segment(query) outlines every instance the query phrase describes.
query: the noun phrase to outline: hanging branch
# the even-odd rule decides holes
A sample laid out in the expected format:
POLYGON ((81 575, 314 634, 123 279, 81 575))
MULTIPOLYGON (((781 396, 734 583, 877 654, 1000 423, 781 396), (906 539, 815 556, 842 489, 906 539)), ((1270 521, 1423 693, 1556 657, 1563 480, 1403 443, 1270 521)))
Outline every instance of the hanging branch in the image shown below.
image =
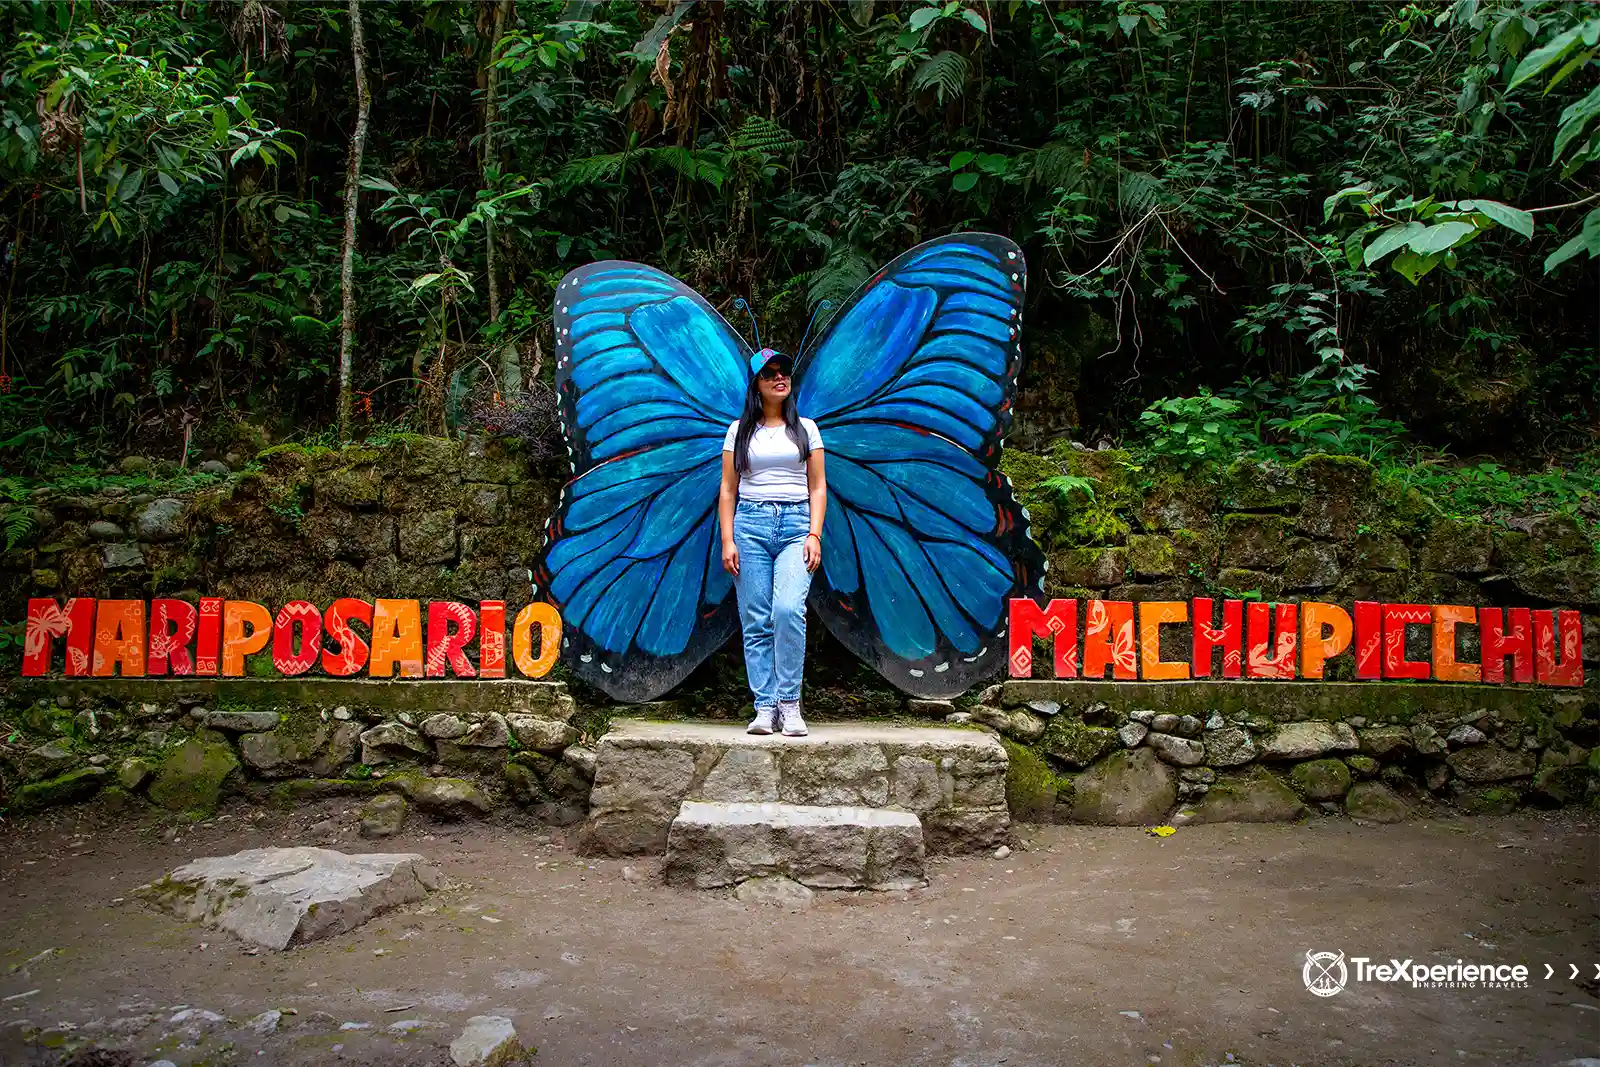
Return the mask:
POLYGON ((356 303, 353 272, 353 260, 356 237, 360 171, 367 133, 370 103, 365 71, 365 51, 359 0, 349 0, 352 57, 357 98, 357 119, 349 150, 345 194, 345 229, 343 241, 341 271, 341 294, 342 298, 338 409, 340 440, 350 440, 351 404, 351 367, 356 317, 356 303))

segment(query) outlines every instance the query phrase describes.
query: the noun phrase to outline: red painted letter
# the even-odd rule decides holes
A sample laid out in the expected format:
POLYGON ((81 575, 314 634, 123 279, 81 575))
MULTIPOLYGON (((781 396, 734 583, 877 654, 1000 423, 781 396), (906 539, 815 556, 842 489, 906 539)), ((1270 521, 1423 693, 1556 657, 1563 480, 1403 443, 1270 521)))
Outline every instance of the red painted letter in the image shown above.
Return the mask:
POLYGON ((1483 608, 1479 610, 1482 668, 1481 673, 1483 682, 1500 683, 1505 681, 1504 658, 1511 655, 1513 661, 1512 680, 1518 683, 1533 682, 1533 646, 1529 608, 1509 608, 1510 627, 1509 632, 1502 623, 1503 614, 1500 608, 1483 608))
POLYGON ((478 635, 479 645, 479 676, 483 678, 504 678, 506 673, 505 603, 501 601, 481 601, 479 607, 480 622, 478 635))
POLYGON ((322 655, 323 670, 330 675, 338 677, 354 675, 366 665, 369 652, 368 644, 350 627, 350 620, 360 621, 370 629, 374 613, 372 604, 354 598, 339 598, 330 605, 323 618, 327 636, 338 646, 336 651, 325 646, 322 655))
POLYGON ((73 678, 91 674, 93 645, 95 633, 95 598, 69 598, 64 607, 51 598, 29 599, 25 629, 22 673, 26 676, 42 676, 48 674, 51 664, 54 640, 59 637, 66 638, 65 675, 73 678))
POLYGON ((1214 612, 1212 598, 1194 598, 1193 605, 1192 669, 1194 677, 1210 677, 1214 651, 1220 647, 1222 651, 1222 676, 1237 679, 1242 673, 1243 622, 1243 602, 1238 600, 1224 600, 1222 607, 1222 624, 1220 629, 1213 627, 1214 612))
POLYGON ((278 612, 273 624, 273 663, 276 670, 285 676, 296 676, 309 670, 317 663, 321 649, 322 618, 317 606, 302 600, 285 604, 278 612), (295 651, 295 630, 298 624, 300 631, 299 652, 295 651))
POLYGON ((1077 600, 1052 599, 1042 611, 1034 600, 1027 598, 1014 598, 1009 601, 1010 672, 1012 677, 1032 677, 1032 646, 1034 637, 1053 636, 1054 669, 1056 678, 1073 678, 1077 676, 1077 600))
POLYGON ((1538 681, 1543 684, 1561 686, 1582 686, 1584 681, 1581 641, 1581 618, 1578 612, 1569 610, 1555 611, 1537 610, 1532 612, 1534 631, 1535 659, 1538 681), (1555 631, 1559 619, 1559 642, 1555 631))
POLYGON ((1298 642, 1297 605, 1288 603, 1274 605, 1253 601, 1247 608, 1248 676, 1255 678, 1295 678, 1296 653, 1298 642), (1269 629, 1275 617, 1275 635, 1269 636, 1269 629))
POLYGON ((194 674, 194 665, 188 646, 196 635, 198 612, 194 605, 182 600, 164 598, 153 601, 150 623, 147 669, 151 675, 165 675, 188 676, 194 674))
POLYGON ((448 667, 457 677, 476 677, 476 670, 463 652, 464 647, 474 639, 477 629, 477 617, 467 605, 457 602, 432 601, 428 608, 428 650, 426 660, 427 677, 445 677, 448 667))

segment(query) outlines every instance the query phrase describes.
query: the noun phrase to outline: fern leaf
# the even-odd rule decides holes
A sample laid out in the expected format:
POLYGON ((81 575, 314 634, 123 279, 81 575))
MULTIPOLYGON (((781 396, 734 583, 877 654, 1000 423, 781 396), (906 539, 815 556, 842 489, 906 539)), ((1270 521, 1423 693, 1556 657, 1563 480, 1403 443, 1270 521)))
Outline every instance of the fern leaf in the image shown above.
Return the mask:
POLYGON ((567 189, 602 184, 614 180, 620 172, 626 157, 626 153, 613 153, 587 157, 571 161, 561 168, 556 177, 558 182, 567 189))
POLYGON ((1118 195, 1119 205, 1126 211, 1133 213, 1143 213, 1167 197, 1167 191, 1163 182, 1154 176, 1144 172, 1123 170, 1119 175, 1118 186, 1118 195))
POLYGON ((852 248, 843 247, 833 251, 820 269, 811 274, 807 283, 808 302, 813 309, 825 300, 832 301, 836 308, 872 275, 873 265, 869 259, 852 248))
POLYGON ((730 138, 729 147, 736 151, 756 151, 771 155, 785 155, 799 150, 805 142, 791 136, 784 128, 771 120, 760 116, 751 116, 746 118, 739 128, 730 138))
POLYGON ((6 539, 5 551, 9 551, 33 532, 37 525, 34 509, 27 507, 11 507, 6 510, 3 517, 6 539))
POLYGON ((1059 192, 1079 192, 1086 183, 1085 150, 1080 146, 1051 142, 1031 153, 1029 179, 1059 192))
POLYGON ((968 61, 958 53, 946 49, 922 62, 911 75, 910 87, 913 92, 919 92, 930 87, 935 89, 938 101, 942 104, 949 98, 960 96, 963 92, 969 66, 968 61))

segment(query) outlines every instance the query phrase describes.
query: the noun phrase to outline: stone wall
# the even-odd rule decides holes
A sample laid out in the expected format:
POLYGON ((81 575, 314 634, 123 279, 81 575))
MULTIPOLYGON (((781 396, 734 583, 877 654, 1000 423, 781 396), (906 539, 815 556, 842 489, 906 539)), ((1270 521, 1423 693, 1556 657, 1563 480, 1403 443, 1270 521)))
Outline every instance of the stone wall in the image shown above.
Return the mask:
POLYGON ((164 493, 161 478, 119 477, 93 494, 37 489, 30 501, 41 521, 36 533, 0 558, 0 611, 7 620, 22 618, 28 596, 87 596, 144 599, 165 595, 195 600, 202 593, 277 605, 300 597, 323 605, 340 596, 507 601, 511 613, 532 598, 528 570, 541 546, 543 527, 557 497, 564 470, 527 464, 511 442, 471 438, 464 442, 408 435, 378 448, 325 449, 283 446, 265 451, 243 472, 231 474, 219 485, 181 494, 164 493))
POLYGON ((102 681, 32 682, 12 687, 4 715, 17 734, 0 751, 6 810, 20 814, 95 797, 115 809, 142 802, 192 818, 210 817, 229 796, 284 806, 330 797, 369 797, 363 829, 370 837, 395 831, 410 805, 438 820, 521 813, 543 823, 570 826, 585 817, 594 770, 593 731, 586 737, 577 706, 562 684, 519 680, 403 683, 344 680, 242 680, 238 682, 115 679, 102 681))
POLYGON ((1015 818, 1124 825, 1221 821, 1289 821, 1317 811, 1388 823, 1446 807, 1470 813, 1504 813, 1523 805, 1600 804, 1600 723, 1592 697, 1582 691, 1439 684, 1371 683, 1296 683, 1018 681, 992 687, 953 718, 985 724, 1006 738, 1009 755, 1008 802, 1015 818))
MULTIPOLYGON (((1005 736, 1012 756, 1012 811, 1021 818, 1104 818, 1089 798, 1101 777, 1135 772, 1154 792, 1209 816, 1238 779, 1279 797, 1279 813, 1391 794, 1403 804, 1493 811, 1519 803, 1595 802, 1593 751, 1600 732, 1600 552, 1576 521, 1547 516, 1502 526, 1444 515, 1422 496, 1383 484, 1365 462, 1318 456, 1284 467, 1241 461, 1215 481, 1150 477, 1124 453, 1057 442, 1048 456, 1008 449, 1003 461, 1050 559, 1045 592, 1056 597, 1183 601, 1195 596, 1558 607, 1582 611, 1588 684, 1564 694, 1514 687, 1269 682, 1117 684, 1025 699, 978 689, 956 702, 906 701, 813 625, 805 699, 814 717, 959 716, 1005 736), (1250 743, 1259 753, 1277 729, 1313 719, 1332 724, 1336 745, 1304 758, 1230 763, 1250 743), (1385 753, 1363 733, 1382 728, 1407 734, 1385 753), (1059 493, 1045 483, 1063 473, 1093 489, 1059 493), (1027 706, 1035 698, 1060 704, 1052 715, 1027 706)), ((528 575, 565 470, 526 463, 510 442, 405 437, 378 448, 272 448, 216 485, 177 495, 132 476, 90 495, 43 488, 32 497, 43 521, 35 534, 0 559, 4 619, 21 619, 27 596, 198 597, 202 592, 279 604, 298 597, 325 604, 337 596, 504 599, 513 612, 532 596, 528 575)), ((144 736, 166 729, 197 767, 233 766, 223 777, 284 795, 284 783, 250 761, 272 746, 246 733, 312 738, 314 752, 295 739, 284 766, 357 793, 390 776, 363 762, 347 721, 409 739, 444 697, 438 683, 395 685, 431 707, 392 705, 324 720, 347 702, 314 693, 287 700, 265 679, 192 683, 189 703, 118 694, 116 681, 52 682, 44 697, 10 681, 1 718, 19 732, 0 752, 5 791, 79 775, 30 795, 71 797, 100 789, 126 760, 166 761, 167 749, 136 748, 144 736), (226 708, 278 713, 274 729, 230 733, 191 715, 226 708), (105 748, 101 712, 115 722, 117 747, 105 748), (35 750, 59 742, 69 750, 58 758, 35 750)), ((492 804, 523 797, 546 818, 567 819, 579 804, 572 773, 583 766, 521 745, 507 709, 488 703, 453 709, 474 737, 507 738, 503 748, 425 735, 414 765, 472 782, 492 804), (458 775, 472 748, 494 753, 458 775)), ((735 641, 663 703, 631 712, 738 719, 747 700, 735 641)), ((578 690, 579 721, 601 721, 614 711, 598 692, 578 690)), ((1164 626, 1165 659, 1187 659, 1185 627, 1164 626)), ((1476 659, 1473 627, 1462 626, 1460 660, 1476 659)), ((1349 655, 1328 661, 1329 680, 1350 678, 1349 655)), ((249 663, 249 674, 271 671, 264 653, 249 663)), ((1046 673, 1052 658, 1041 645, 1035 669, 1046 673)))

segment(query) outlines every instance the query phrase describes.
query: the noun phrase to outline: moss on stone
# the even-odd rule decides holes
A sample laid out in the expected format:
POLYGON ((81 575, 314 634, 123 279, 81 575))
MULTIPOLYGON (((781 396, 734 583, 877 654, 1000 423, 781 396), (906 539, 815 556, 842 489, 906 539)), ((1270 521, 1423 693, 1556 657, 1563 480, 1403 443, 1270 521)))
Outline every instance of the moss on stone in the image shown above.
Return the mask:
POLYGON ((1350 770, 1340 759, 1327 758, 1297 763, 1291 771, 1291 782, 1296 792, 1306 799, 1316 801, 1341 799, 1348 791, 1352 781, 1350 770))
POLYGON ((1087 767, 1103 756, 1121 747, 1121 742, 1116 730, 1110 728, 1089 726, 1069 715, 1058 715, 1053 719, 1039 743, 1039 748, 1051 757, 1072 768, 1087 767))
POLYGON ((1462 811, 1474 815, 1500 815, 1509 814, 1517 808, 1522 798, 1522 790, 1509 786, 1489 786, 1470 789, 1463 793, 1457 802, 1462 811))
POLYGON ((999 469, 1010 481, 1014 490, 1019 493, 1031 490, 1041 482, 1061 473, 1059 466, 1047 459, 1017 448, 1006 447, 1002 452, 998 465, 999 469))
POLYGON ((1058 801, 1064 799, 1070 803, 1072 786, 1070 781, 1059 776, 1051 769, 1047 761, 1032 748, 1001 737, 1001 741, 1009 757, 1005 788, 1008 809, 1014 819, 1030 821, 1048 821, 1058 801))
POLYGON ((216 811, 224 787, 239 774, 240 765, 230 745, 202 739, 198 733, 196 737, 171 750, 160 766, 150 787, 149 794, 154 802, 172 811, 209 815, 216 811))
POLYGON ((1145 534, 1130 534, 1127 540, 1127 552, 1128 566, 1137 577, 1170 577, 1177 573, 1177 556, 1173 540, 1165 536, 1145 534))
POLYGON ((387 780, 370 779, 294 779, 275 786, 269 796, 270 803, 279 808, 291 809, 306 802, 334 797, 355 796, 370 796, 382 792, 391 787, 387 780))
POLYGON ((73 771, 47 780, 25 784, 16 790, 11 807, 15 813, 24 813, 85 799, 97 793, 109 773, 102 767, 89 767, 73 771))

